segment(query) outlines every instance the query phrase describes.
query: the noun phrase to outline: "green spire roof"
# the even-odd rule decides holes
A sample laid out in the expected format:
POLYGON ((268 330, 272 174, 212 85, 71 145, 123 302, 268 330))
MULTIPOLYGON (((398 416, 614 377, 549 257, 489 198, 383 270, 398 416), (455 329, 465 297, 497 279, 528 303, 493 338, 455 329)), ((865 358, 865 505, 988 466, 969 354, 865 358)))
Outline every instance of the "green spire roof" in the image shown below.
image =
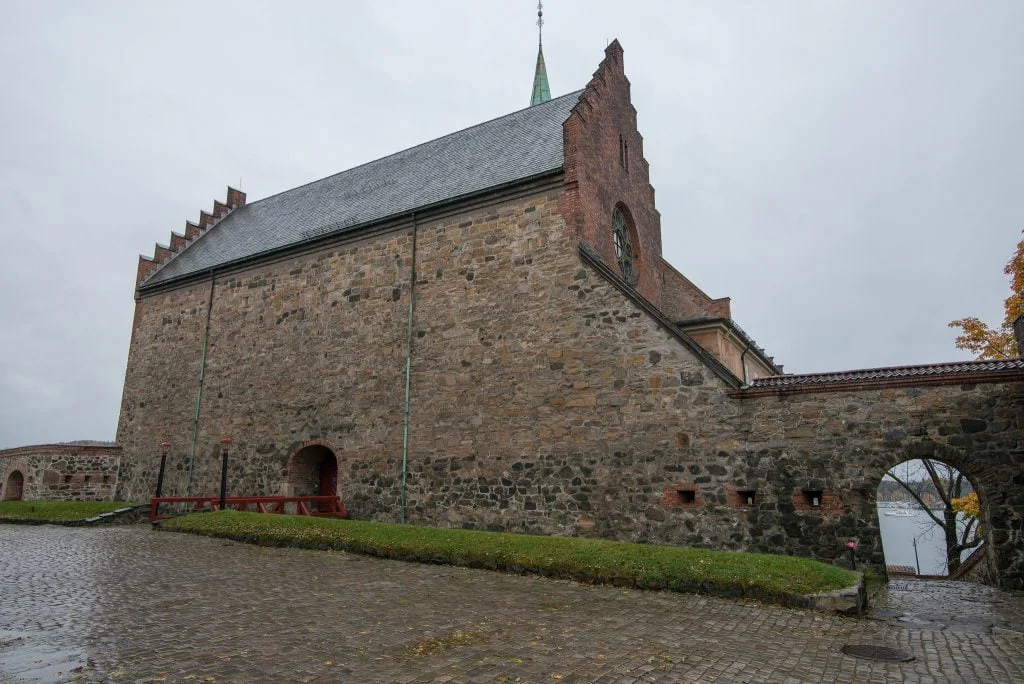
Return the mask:
POLYGON ((542 48, 543 7, 541 1, 538 1, 537 10, 538 19, 536 23, 538 28, 538 54, 530 106, 534 106, 549 101, 551 97, 542 48))
POLYGON ((533 106, 550 100, 551 96, 542 48, 539 46, 531 100, 531 106, 533 106))

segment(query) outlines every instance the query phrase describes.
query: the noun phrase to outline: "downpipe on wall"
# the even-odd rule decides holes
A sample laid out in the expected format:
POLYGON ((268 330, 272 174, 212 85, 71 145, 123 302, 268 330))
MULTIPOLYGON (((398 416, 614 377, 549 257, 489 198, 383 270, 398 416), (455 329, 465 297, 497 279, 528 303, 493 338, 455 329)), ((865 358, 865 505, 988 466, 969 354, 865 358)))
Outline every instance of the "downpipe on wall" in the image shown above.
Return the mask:
POLYGON ((413 340, 413 331, 416 273, 417 225, 415 212, 411 215, 412 223, 412 253, 408 311, 407 320, 407 349, 405 365, 404 411, 403 424, 403 437, 401 475, 400 522, 403 525, 406 521, 407 473, 411 396, 410 392, 411 380, 411 356, 413 340))
POLYGON ((187 469, 187 480, 185 496, 190 496, 193 473, 193 468, 197 445, 197 440, 205 373, 212 309, 215 279, 215 272, 211 268, 210 275, 210 288, 208 298, 201 359, 201 364, 198 382, 198 387, 193 424, 192 436, 187 469))
POLYGON ((749 380, 745 358, 750 349, 749 343, 745 348, 741 355, 740 360, 742 376, 742 382, 744 386, 749 385, 749 380))

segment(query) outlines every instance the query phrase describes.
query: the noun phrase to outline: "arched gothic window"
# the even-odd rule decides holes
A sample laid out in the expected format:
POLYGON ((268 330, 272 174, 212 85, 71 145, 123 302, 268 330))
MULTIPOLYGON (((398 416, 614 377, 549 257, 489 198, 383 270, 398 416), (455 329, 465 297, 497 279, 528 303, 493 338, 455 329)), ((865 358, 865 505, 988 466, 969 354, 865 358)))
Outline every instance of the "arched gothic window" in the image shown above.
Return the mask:
POLYGON ((629 224, 621 209, 615 208, 613 215, 613 240, 616 259, 624 280, 628 283, 633 284, 637 281, 636 256, 629 224))

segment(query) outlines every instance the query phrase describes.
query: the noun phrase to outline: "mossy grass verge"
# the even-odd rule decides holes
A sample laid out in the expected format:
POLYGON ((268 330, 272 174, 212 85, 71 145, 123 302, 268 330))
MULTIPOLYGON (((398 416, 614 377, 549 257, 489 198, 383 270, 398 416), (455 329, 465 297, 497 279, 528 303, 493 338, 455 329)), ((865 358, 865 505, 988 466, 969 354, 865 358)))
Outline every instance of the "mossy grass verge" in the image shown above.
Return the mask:
POLYGON ((224 511, 189 515, 162 521, 160 528, 264 545, 341 550, 393 559, 464 566, 631 587, 748 598, 791 606, 810 607, 810 595, 855 586, 859 575, 845 569, 804 558, 574 538, 564 538, 294 516, 224 511))
POLYGON ((0 501, 0 522, 35 523, 59 523, 76 521, 136 505, 129 502, 90 501, 0 501))

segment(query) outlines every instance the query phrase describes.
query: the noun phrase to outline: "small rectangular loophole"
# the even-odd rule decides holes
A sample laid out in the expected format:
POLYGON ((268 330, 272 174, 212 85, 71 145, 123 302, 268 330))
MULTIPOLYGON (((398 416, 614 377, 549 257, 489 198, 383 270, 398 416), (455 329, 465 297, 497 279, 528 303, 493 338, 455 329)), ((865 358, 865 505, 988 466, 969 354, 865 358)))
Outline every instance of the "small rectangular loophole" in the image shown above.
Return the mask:
POLYGON ((822 500, 822 490, 803 490, 803 494, 805 502, 810 508, 820 508, 822 500))
POLYGON ((737 490, 736 494, 738 502, 740 506, 753 506, 756 502, 756 490, 737 490))
POLYGON ((680 500, 681 504, 696 504, 696 493, 694 490, 686 489, 677 490, 680 500))

